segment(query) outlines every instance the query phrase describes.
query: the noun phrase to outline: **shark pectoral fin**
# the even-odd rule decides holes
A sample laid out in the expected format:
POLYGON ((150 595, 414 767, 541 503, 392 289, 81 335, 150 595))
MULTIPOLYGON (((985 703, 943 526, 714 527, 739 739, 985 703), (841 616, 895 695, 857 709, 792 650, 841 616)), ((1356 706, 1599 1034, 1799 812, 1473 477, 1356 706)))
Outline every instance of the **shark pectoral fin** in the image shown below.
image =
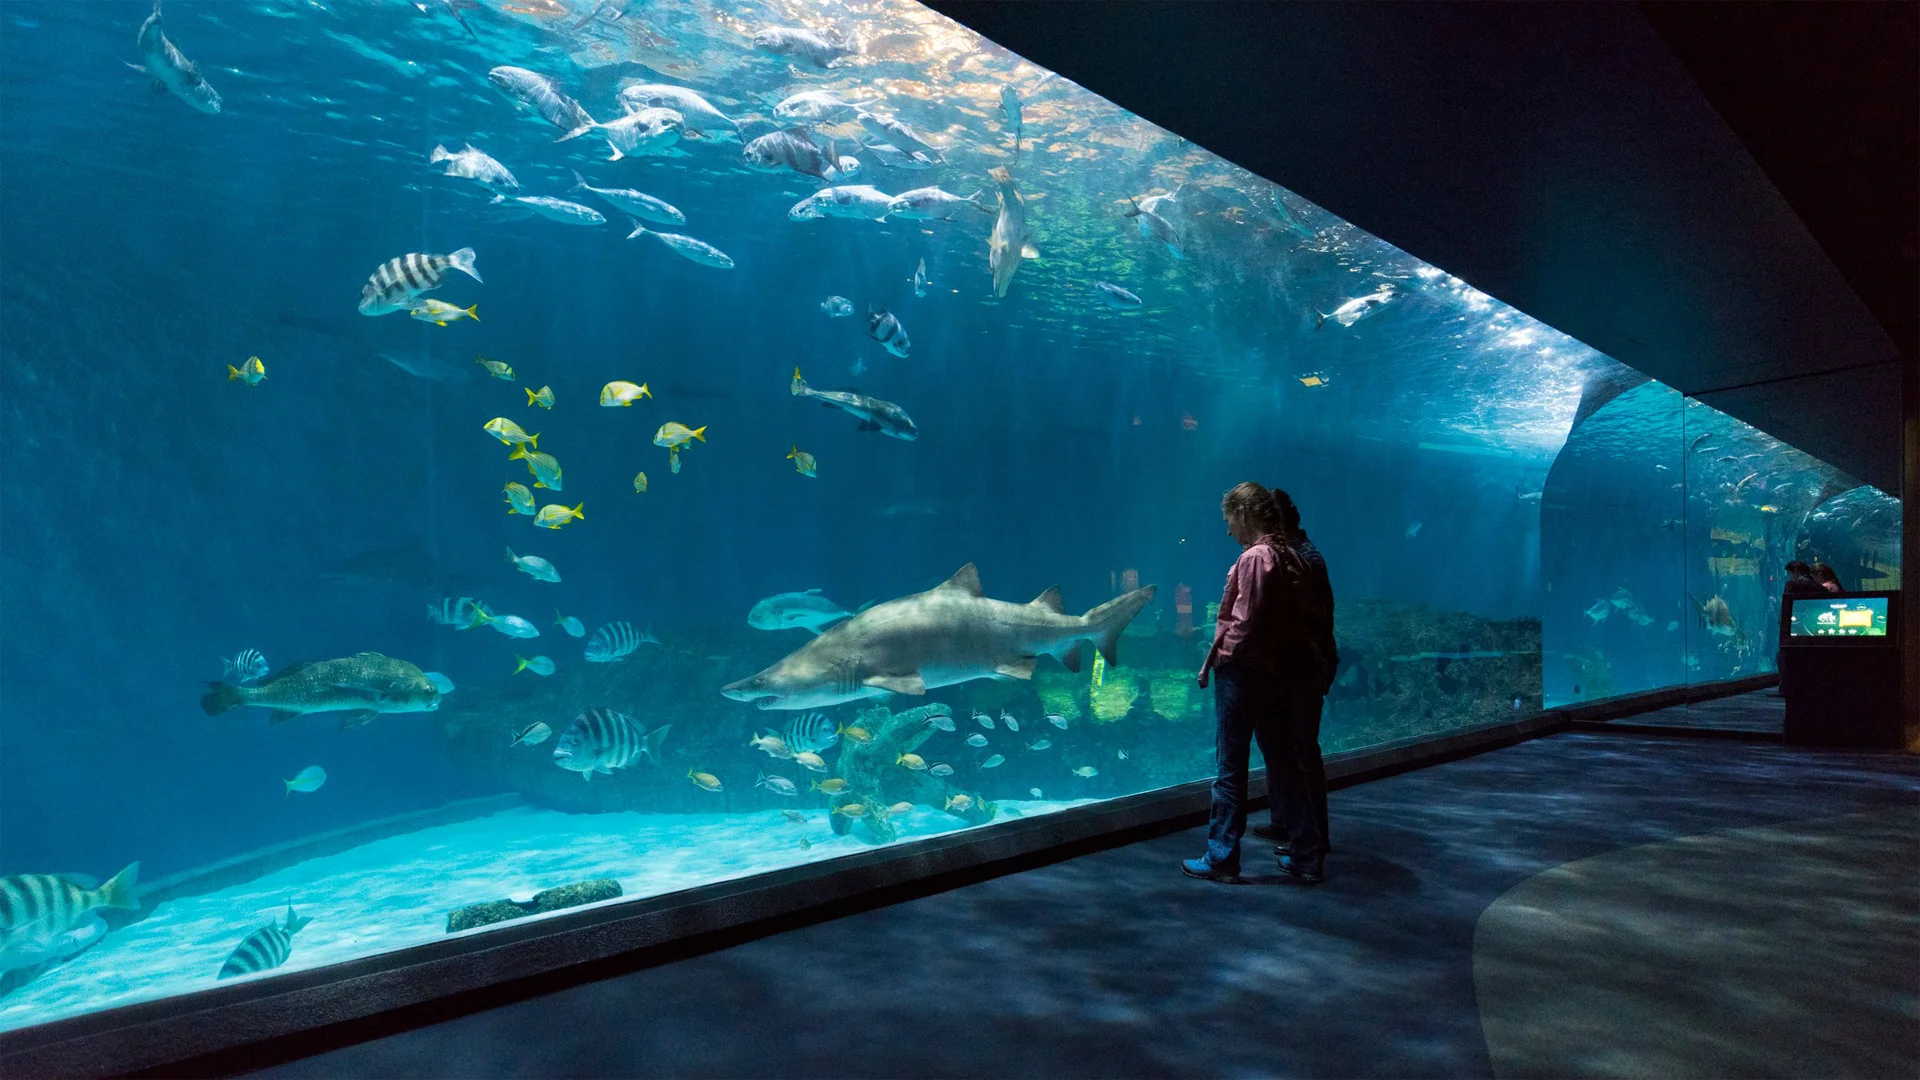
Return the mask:
POLYGON ((364 726, 371 722, 380 714, 373 710, 358 710, 345 713, 340 722, 340 730, 350 730, 364 726))
POLYGON ((1081 646, 1077 643, 1073 648, 1063 653, 1056 654, 1057 659, 1068 671, 1078 673, 1081 669, 1081 646))
POLYGON ((281 724, 297 718, 301 714, 291 710, 276 709, 269 712, 268 719, 271 724, 281 724))
POLYGON ((926 694, 926 687, 921 675, 915 674, 896 676, 874 675, 863 680, 864 685, 881 689, 891 692, 917 696, 926 694))
POLYGON ((1031 602, 1029 606, 1038 607, 1055 613, 1064 614, 1064 608, 1059 587, 1055 585, 1050 587, 1031 602))
POLYGON ((1031 656, 1010 661, 997 666, 995 670, 996 674, 1005 677, 1023 680, 1032 680, 1035 662, 1031 656))

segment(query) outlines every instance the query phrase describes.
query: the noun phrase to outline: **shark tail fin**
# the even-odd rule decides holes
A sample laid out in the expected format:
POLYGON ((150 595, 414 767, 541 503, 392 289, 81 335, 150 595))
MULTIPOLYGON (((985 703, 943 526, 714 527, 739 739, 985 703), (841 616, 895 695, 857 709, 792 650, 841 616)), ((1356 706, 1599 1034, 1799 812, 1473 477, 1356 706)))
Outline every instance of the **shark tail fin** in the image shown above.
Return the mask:
POLYGON ((1090 610, 1083 617, 1087 625, 1087 640, 1094 641, 1106 665, 1117 664, 1116 653, 1117 643, 1123 630, 1155 594, 1155 586, 1149 585, 1106 602, 1090 610))

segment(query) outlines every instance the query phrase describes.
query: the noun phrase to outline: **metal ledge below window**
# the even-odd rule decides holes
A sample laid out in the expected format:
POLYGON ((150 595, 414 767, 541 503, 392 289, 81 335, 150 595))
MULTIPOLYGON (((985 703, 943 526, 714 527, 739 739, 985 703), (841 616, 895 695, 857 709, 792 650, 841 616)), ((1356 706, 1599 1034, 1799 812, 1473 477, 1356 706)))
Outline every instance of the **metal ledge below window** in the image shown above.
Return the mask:
MULTIPOLYGON (((143 1002, 0 1034, 0 1074, 8 1077, 227 1074, 256 1069, 572 986, 716 950, 765 936, 1196 826, 1209 816, 1210 782, 1198 781, 1026 819, 1015 819, 821 862, 633 901, 575 911, 325 967, 143 1002)), ((1552 709, 1516 720, 1333 755, 1326 760, 1329 788, 1344 787, 1493 750, 1590 722, 1755 690, 1773 681, 1764 676, 1659 691, 1552 709)), ((1266 777, 1257 771, 1251 782, 1252 807, 1266 802, 1266 777)))

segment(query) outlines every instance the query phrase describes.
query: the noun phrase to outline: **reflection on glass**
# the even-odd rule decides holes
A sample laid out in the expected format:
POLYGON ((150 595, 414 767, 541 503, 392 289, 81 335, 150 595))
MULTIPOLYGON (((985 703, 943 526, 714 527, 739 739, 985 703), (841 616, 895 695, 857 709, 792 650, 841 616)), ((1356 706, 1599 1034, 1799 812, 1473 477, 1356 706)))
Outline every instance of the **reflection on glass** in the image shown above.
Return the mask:
POLYGON ((1334 569, 1342 666, 1322 727, 1329 752, 1526 715, 1547 702, 1763 668, 1776 563, 1796 543, 1835 552, 1852 574, 1890 565, 1887 546, 1848 548, 1805 515, 1852 484, 1752 430, 1689 408, 1705 444, 1681 447, 1676 397, 1407 253, 904 0, 860 4, 469 0, 446 4, 23 3, 0 6, 8 228, 0 233, 0 400, 17 466, 0 532, 0 598, 12 619, 0 700, 0 1026, 8 1028, 402 948, 579 905, 660 894, 1210 776, 1212 701, 1192 684, 1233 546, 1218 526, 1219 493, 1247 478, 1289 489, 1334 569), (117 55, 144 68, 114 75, 70 57, 117 55))

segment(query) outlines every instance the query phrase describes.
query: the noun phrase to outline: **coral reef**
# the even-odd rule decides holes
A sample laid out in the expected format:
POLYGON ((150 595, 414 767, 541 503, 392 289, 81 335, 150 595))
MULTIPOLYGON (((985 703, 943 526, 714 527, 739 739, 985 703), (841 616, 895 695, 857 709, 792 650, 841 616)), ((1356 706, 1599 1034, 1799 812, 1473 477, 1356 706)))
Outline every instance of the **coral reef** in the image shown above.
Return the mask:
POLYGON ((971 824, 981 824, 994 817, 994 806, 979 792, 966 790, 924 770, 911 769, 900 763, 901 756, 915 752, 939 730, 928 721, 935 715, 952 716, 951 707, 936 703, 893 714, 885 705, 862 710, 851 725, 870 734, 865 742, 844 738, 833 774, 848 783, 845 790, 829 795, 830 823, 835 834, 855 833, 882 844, 896 838, 888 808, 902 802, 933 807, 971 824), (955 795, 966 795, 967 807, 963 810, 949 804, 955 795), (841 808, 862 807, 858 816, 848 816, 841 808))
POLYGON ((499 900, 464 906, 448 913, 447 932, 451 933, 522 917, 619 897, 623 890, 616 880, 592 879, 541 891, 527 901, 499 900))

